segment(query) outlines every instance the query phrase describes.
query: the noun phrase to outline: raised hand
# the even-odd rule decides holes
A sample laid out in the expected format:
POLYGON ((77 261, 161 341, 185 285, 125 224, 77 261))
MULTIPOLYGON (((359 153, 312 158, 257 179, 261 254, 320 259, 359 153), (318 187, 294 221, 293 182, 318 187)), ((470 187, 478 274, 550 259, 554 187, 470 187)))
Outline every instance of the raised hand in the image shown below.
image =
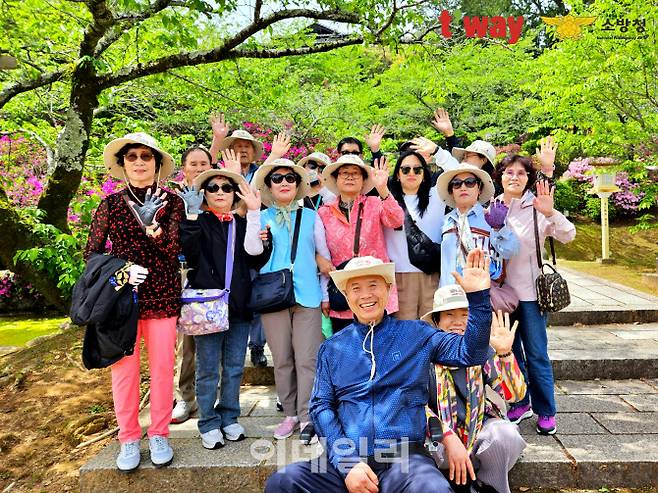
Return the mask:
POLYGON ((210 122, 213 134, 213 136, 221 141, 228 135, 229 131, 229 127, 225 120, 225 117, 223 113, 213 113, 210 117, 210 122))
POLYGON ((159 187, 152 195, 150 188, 149 188, 146 193, 144 201, 142 205, 136 204, 135 202, 129 201, 130 206, 133 208, 143 226, 146 228, 153 226, 155 217, 159 211, 167 205, 166 194, 163 190, 161 193, 159 187))
POLYGON ((507 206, 503 202, 498 200, 494 200, 490 205, 488 210, 485 213, 485 220, 493 229, 498 230, 504 226, 506 217, 509 210, 507 206))
POLYGON ((181 197, 185 204, 186 212, 187 215, 197 215, 202 213, 201 206, 203 204, 204 196, 204 190, 198 190, 193 186, 184 186, 182 191, 176 193, 181 197))
POLYGON ((446 137, 450 136, 454 134, 453 126, 448 113, 444 108, 438 108, 434 113, 434 118, 432 122, 433 126, 446 137))
POLYGON ((240 174, 242 170, 239 158, 236 152, 232 149, 226 149, 221 152, 224 165, 224 168, 230 171, 240 174))
POLYGON ((370 134, 365 137, 365 141, 368 146, 372 152, 376 152, 380 150, 381 141, 383 137, 386 132, 386 128, 384 126, 377 124, 372 126, 370 134))
POLYGON ((554 212, 554 195, 555 187, 551 187, 548 181, 538 181, 536 184, 536 195, 532 202, 535 209, 546 217, 551 217, 554 212))
POLYGON ((552 136, 548 136, 540 140, 540 147, 536 148, 536 156, 540 163, 542 172, 548 176, 552 176, 554 169, 554 164, 556 155, 557 145, 552 136))
POLYGON ((389 171, 387 158, 384 156, 375 160, 373 168, 369 170, 375 185, 375 187, 382 198, 386 198, 389 194, 388 187, 389 171))
POLYGON ((495 350, 498 355, 506 354, 511 351, 515 335, 518 325, 518 321, 515 321, 513 326, 510 329, 510 320, 509 313, 504 313, 500 310, 492 313, 492 321, 489 345, 495 350))
POLYGON ((435 143, 428 139, 424 137, 417 137, 411 140, 412 144, 411 148, 424 156, 430 157, 436 152, 438 147, 435 143))
POLYGON ((489 270, 490 266, 490 257, 481 249, 477 248, 470 251, 466 260, 466 265, 461 275, 457 272, 452 272, 452 274, 458 284, 463 288, 466 293, 479 291, 489 289, 491 282, 489 270))
POLYGON ((253 190, 249 185, 244 182, 240 182, 239 185, 240 192, 235 192, 238 197, 244 202, 248 210, 253 211, 259 211, 261 206, 261 194, 259 190, 253 190))
POLYGON ((291 138, 285 131, 276 135, 273 140, 272 145, 271 152, 269 157, 272 159, 277 159, 283 157, 289 150, 291 146, 291 138))

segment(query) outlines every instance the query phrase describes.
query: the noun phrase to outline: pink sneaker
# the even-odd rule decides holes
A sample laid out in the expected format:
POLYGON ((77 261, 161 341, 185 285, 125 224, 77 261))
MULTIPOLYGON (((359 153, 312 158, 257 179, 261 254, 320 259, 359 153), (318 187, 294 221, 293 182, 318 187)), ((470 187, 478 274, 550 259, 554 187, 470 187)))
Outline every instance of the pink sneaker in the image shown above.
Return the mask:
POLYGON ((278 425, 273 435, 275 439, 279 440, 287 438, 291 436, 295 430, 299 426, 299 422, 297 417, 290 417, 288 416, 278 425))
POLYGON ((539 416, 538 418, 536 430, 538 434, 545 435, 552 435, 556 433, 556 420, 555 416, 539 416))
POLYGON ((515 424, 519 424, 523 420, 529 418, 533 416, 533 412, 530 404, 525 405, 511 406, 507 414, 507 417, 509 421, 515 424))

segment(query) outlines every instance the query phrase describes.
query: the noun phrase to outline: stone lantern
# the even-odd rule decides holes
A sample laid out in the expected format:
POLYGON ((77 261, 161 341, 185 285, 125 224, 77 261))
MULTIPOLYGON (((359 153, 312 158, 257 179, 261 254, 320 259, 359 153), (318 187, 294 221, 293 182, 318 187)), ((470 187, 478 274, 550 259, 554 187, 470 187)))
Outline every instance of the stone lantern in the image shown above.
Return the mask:
POLYGON ((611 263, 614 261, 610 258, 609 239, 609 219, 608 208, 610 195, 620 190, 616 185, 616 172, 613 167, 618 162, 612 158, 597 158, 591 160, 590 163, 595 168, 594 183, 591 193, 596 194, 601 200, 601 219, 602 241, 602 254, 601 259, 596 259, 602 263, 611 263))

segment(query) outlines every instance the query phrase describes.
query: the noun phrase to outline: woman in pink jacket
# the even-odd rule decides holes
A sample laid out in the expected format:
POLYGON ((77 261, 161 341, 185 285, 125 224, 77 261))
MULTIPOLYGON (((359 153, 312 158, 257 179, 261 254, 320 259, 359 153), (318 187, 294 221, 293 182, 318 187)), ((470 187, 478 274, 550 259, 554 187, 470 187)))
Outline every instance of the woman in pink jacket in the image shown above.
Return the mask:
MULTIPOLYGON (((355 256, 372 256, 380 259, 384 262, 389 262, 384 235, 384 227, 395 228, 402 227, 404 220, 404 211, 388 190, 388 180, 389 176, 386 158, 375 160, 374 167, 367 166, 358 156, 348 154, 342 156, 323 171, 325 186, 332 192, 337 195, 336 199, 319 208, 318 213, 324 225, 327 243, 331 256, 331 263, 336 267, 355 256), (379 197, 365 195, 374 188, 378 191, 379 197), (355 239, 358 235, 358 249, 355 239)), ((351 310, 336 310, 334 305, 326 315, 330 315, 334 333, 349 325, 354 320, 351 310)), ((392 286, 386 309, 390 315, 398 310, 398 298, 396 288, 392 286)))
POLYGON ((513 348, 516 358, 528 384, 528 392, 525 398, 510 408, 507 416, 514 424, 533 416, 533 411, 538 414, 537 429, 538 434, 552 434, 556 433, 554 386, 552 367, 548 354, 546 325, 547 319, 546 313, 541 312, 537 301, 535 281, 540 273, 537 259, 534 228, 535 210, 540 247, 548 236, 552 237, 563 243, 573 241, 576 233, 574 225, 562 214, 554 209, 553 188, 545 181, 536 182, 536 195, 531 190, 535 184, 536 173, 530 158, 517 155, 511 155, 502 160, 496 167, 496 178, 502 186, 504 193, 497 198, 510 208, 505 222, 520 240, 520 252, 508 261, 506 283, 513 288, 520 301, 513 317, 520 321, 513 348))

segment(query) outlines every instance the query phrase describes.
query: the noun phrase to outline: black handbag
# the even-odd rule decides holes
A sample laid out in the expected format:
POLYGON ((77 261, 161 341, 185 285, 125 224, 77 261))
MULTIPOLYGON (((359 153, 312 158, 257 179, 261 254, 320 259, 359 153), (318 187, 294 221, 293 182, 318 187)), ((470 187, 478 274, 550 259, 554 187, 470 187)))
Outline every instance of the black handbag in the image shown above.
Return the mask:
POLYGON ((441 249, 440 245, 432 241, 418 226, 409 213, 403 199, 401 205, 405 212, 405 219, 404 228, 407 242, 409 259, 411 264, 426 274, 432 274, 440 271, 441 263, 441 249))
MULTIPOLYGON (((337 311, 337 312, 349 310, 349 306, 345 297, 336 286, 332 279, 330 279, 327 289, 328 290, 329 302, 331 310, 337 311)), ((359 204, 353 249, 353 257, 358 256, 359 250, 360 235, 363 209, 363 201, 359 204)), ((351 259, 349 259, 336 266, 336 270, 342 270, 351 259)))
POLYGON ((536 209, 533 208, 533 216, 535 241, 537 260, 540 272, 536 280, 537 302, 542 312, 558 312, 570 304, 570 295, 567 283, 561 275, 555 270, 556 262, 554 244, 553 238, 549 236, 549 240, 553 265, 547 263, 543 263, 540 250, 537 217, 536 209), (545 273, 544 268, 549 268, 553 272, 545 273))
POLYGON ((258 313, 270 313, 280 311, 294 306, 296 302, 293 283, 293 271, 295 259, 303 209, 299 208, 296 215, 291 252, 291 267, 267 273, 257 275, 253 280, 250 299, 247 304, 247 308, 252 311, 258 313))

